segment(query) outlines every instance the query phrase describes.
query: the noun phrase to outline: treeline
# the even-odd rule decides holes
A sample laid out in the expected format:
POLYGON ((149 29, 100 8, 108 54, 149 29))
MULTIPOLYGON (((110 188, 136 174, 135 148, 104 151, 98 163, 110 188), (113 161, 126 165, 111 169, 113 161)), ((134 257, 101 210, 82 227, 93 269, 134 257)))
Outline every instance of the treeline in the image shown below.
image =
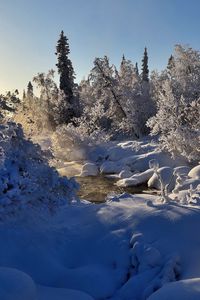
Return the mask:
POLYGON ((166 69, 159 73, 154 71, 149 76, 148 56, 146 47, 142 60, 142 67, 140 72, 137 64, 129 60, 123 55, 119 68, 110 64, 108 56, 94 59, 94 65, 87 78, 81 81, 79 85, 75 83, 75 73, 69 56, 70 52, 68 40, 62 30, 56 47, 57 67, 60 78, 58 87, 54 80, 54 71, 50 70, 47 74, 39 73, 33 78, 33 82, 29 82, 27 89, 23 94, 23 98, 13 118, 22 123, 31 132, 40 132, 46 130, 53 130, 62 140, 70 136, 74 139, 85 141, 102 141, 124 137, 131 137, 138 138, 149 133, 158 136, 163 147, 174 154, 178 154, 186 157, 190 160, 200 160, 200 127, 199 123, 200 115, 200 52, 177 44, 173 55, 169 59, 166 69), (39 88, 40 96, 36 97, 33 90, 33 83, 39 88))

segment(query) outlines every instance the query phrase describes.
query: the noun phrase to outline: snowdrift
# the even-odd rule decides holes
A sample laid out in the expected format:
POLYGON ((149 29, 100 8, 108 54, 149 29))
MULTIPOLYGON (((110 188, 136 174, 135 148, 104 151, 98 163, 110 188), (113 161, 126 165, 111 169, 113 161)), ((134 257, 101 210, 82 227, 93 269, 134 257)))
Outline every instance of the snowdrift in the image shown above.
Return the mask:
MULTIPOLYGON (((29 210, 23 210, 20 217, 9 219, 0 224, 0 239, 1 243, 0 252, 0 278, 5 275, 4 281, 12 291, 16 291, 15 277, 20 284, 20 295, 29 295, 28 299, 41 300, 54 300, 75 299, 82 300, 101 299, 124 300, 162 299, 169 299, 174 292, 174 299, 183 299, 175 296, 180 294, 181 282, 187 283, 188 279, 193 280, 195 284, 184 285, 189 290, 187 295, 199 294, 198 281, 200 277, 200 237, 195 231, 200 225, 200 211, 198 206, 181 206, 174 202, 162 204, 158 201, 158 197, 148 195, 144 196, 140 195, 131 196, 124 194, 116 198, 111 199, 109 203, 98 205, 90 204, 86 202, 72 205, 61 209, 51 216, 47 211, 41 213, 29 210), (1 268, 10 268, 5 273, 1 268)), ((0 295, 6 295, 1 287, 0 295)), ((193 300, 198 298, 187 297, 188 300, 193 300)), ((5 296, 2 300, 11 299, 5 296)), ((28 300, 21 296, 20 300, 28 300)))
POLYGON ((14 123, 9 123, 6 125, 0 125, 0 150, 1 154, 0 159, 0 216, 3 217, 27 206, 43 206, 53 211, 57 206, 72 202, 76 198, 76 192, 78 186, 74 179, 69 179, 65 177, 61 177, 55 169, 49 166, 46 153, 41 150, 40 146, 31 142, 24 137, 21 126, 14 123))

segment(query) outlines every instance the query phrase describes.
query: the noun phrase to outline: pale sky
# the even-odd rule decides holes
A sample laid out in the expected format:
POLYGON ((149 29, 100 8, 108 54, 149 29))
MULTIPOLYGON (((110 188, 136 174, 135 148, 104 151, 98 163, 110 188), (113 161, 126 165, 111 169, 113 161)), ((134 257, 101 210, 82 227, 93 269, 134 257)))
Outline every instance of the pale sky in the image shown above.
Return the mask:
POLYGON ((123 54, 129 59, 140 64, 145 46, 148 48, 150 69, 160 69, 164 68, 175 44, 188 44, 196 49, 200 49, 200 16, 200 0, 154 0, 0 0, 0 92, 7 90, 13 90, 17 88, 21 91, 26 87, 29 80, 39 72, 46 72, 52 68, 56 69, 55 45, 62 29, 69 39, 71 53, 70 57, 77 75, 77 81, 88 75, 93 63, 94 58, 109 55, 111 63, 118 65, 123 54))

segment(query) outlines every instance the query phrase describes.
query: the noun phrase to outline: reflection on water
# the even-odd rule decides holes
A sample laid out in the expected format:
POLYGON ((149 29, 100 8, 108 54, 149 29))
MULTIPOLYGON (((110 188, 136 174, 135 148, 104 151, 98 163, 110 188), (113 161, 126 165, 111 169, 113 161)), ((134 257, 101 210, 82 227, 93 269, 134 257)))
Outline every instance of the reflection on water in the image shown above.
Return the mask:
POLYGON ((148 187, 145 185, 141 185, 138 187, 131 187, 125 188, 119 187, 113 184, 117 181, 116 180, 104 177, 105 176, 101 176, 93 177, 95 176, 91 176, 89 177, 76 177, 76 179, 80 184, 80 189, 78 193, 79 197, 86 200, 97 203, 105 202, 107 195, 111 193, 120 194, 124 193, 125 192, 132 194, 137 193, 142 193, 148 187))
MULTIPOLYGON (((59 173, 63 176, 71 177, 74 176, 80 185, 80 189, 77 195, 81 198, 95 203, 100 203, 105 202, 107 195, 113 193, 117 194, 121 194, 125 192, 131 194, 140 193, 144 193, 147 189, 147 185, 141 185, 137 187, 129 187, 125 188, 119 187, 115 185, 116 179, 107 178, 102 175, 96 176, 82 177, 76 176, 81 173, 82 165, 81 163, 73 162, 66 162, 61 167, 57 168, 59 173)), ((148 192, 152 194, 152 191, 148 190, 148 192)))

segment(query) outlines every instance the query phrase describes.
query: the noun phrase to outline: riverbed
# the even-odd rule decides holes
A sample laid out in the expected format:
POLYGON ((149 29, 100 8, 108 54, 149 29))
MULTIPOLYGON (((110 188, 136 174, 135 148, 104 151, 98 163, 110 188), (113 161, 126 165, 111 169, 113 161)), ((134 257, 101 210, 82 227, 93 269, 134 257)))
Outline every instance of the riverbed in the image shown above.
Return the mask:
POLYGON ((59 173, 63 176, 71 177, 75 177, 77 182, 81 185, 78 193, 79 199, 84 199, 96 203, 102 203, 106 201, 110 196, 117 194, 127 193, 132 194, 136 194, 147 193, 152 194, 157 193, 153 190, 148 189, 147 185, 143 184, 136 187, 129 187, 123 188, 115 185, 117 179, 111 178, 104 175, 82 177, 78 175, 81 173, 82 165, 84 165, 80 162, 64 162, 62 167, 57 168, 59 173))

